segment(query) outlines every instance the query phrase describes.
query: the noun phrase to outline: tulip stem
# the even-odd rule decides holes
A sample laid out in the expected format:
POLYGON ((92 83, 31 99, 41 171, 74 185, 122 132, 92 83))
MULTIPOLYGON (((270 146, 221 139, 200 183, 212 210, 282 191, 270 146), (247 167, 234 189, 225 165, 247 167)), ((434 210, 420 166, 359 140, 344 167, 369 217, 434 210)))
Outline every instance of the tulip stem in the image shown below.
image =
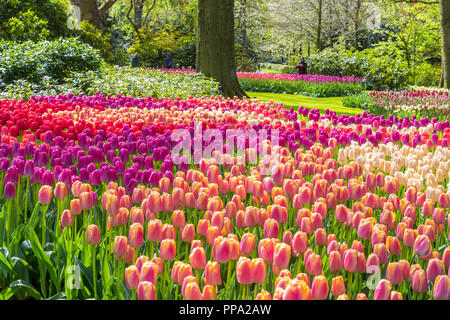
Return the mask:
POLYGON ((45 228, 46 224, 46 217, 47 205, 44 206, 45 210, 43 210, 42 215, 42 226, 41 230, 42 234, 42 243, 43 249, 45 246, 45 242, 46 232, 45 228))
POLYGON ((351 272, 349 272, 349 275, 348 280, 349 278, 348 290, 349 294, 348 294, 350 301, 352 298, 352 291, 353 277, 353 273, 351 272))
POLYGON ((30 179, 28 176, 26 179, 27 180, 27 184, 25 194, 25 202, 24 219, 24 223, 28 222, 27 221, 27 217, 28 203, 28 193, 29 189, 30 179))
POLYGON ((11 227, 12 229, 11 222, 11 204, 9 199, 7 199, 6 202, 7 213, 6 218, 6 227, 7 245, 9 249, 10 243, 10 236, 12 232, 11 227))
POLYGON ((97 283, 96 266, 96 246, 94 246, 93 251, 93 278, 94 296, 95 300, 97 300, 97 283))
POLYGON ((297 276, 300 272, 300 268, 302 261, 302 255, 300 254, 298 258, 296 267, 295 276, 297 276))

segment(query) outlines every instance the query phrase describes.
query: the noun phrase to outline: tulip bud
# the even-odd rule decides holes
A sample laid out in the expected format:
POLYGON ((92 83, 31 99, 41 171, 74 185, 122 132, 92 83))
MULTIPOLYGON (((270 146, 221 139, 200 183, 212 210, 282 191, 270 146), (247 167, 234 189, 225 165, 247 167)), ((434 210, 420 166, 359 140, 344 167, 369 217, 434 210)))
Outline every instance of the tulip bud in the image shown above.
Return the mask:
POLYGON ((163 225, 161 221, 157 219, 153 219, 155 220, 151 220, 148 222, 147 235, 147 239, 150 241, 156 242, 160 242, 162 239, 162 231, 163 225))
POLYGON ((356 297, 356 300, 368 300, 367 296, 363 293, 358 293, 356 297))
POLYGON ((140 272, 139 282, 147 281, 156 284, 157 280, 158 272, 159 267, 156 264, 152 262, 144 262, 142 266, 140 272))
POLYGON ((189 257, 189 260, 192 267, 197 270, 202 270, 205 268, 206 262, 206 256, 204 248, 200 247, 195 247, 195 248, 191 250, 191 253, 189 257))
POLYGON ((221 285, 222 281, 220 271, 220 266, 217 262, 213 261, 208 261, 208 262, 205 267, 205 280, 206 284, 213 285, 221 285))
POLYGON ((127 250, 128 244, 128 238, 123 236, 116 236, 114 242, 114 244, 113 251, 116 256, 121 257, 125 255, 127 250))
POLYGON ((332 279, 332 283, 331 290, 332 294, 336 297, 342 295, 343 293, 344 295, 346 290, 344 280, 342 276, 337 276, 332 279))
POLYGON ((307 272, 311 275, 321 275, 322 273, 322 261, 320 255, 317 255, 313 253, 306 258, 305 257, 306 264, 305 262, 307 272))
POLYGON ((292 249, 292 254, 297 257, 298 256, 303 253, 308 249, 308 237, 306 233, 301 231, 299 231, 294 234, 291 245, 292 249))
POLYGON ((357 266, 357 261, 358 257, 357 255, 357 251, 353 249, 348 249, 350 250, 345 251, 343 255, 343 257, 344 269, 348 272, 356 272, 357 266))
POLYGON ((425 235, 419 235, 416 239, 414 243, 413 252, 420 256, 428 256, 431 252, 431 243, 429 238, 425 235))
POLYGON ((72 214, 70 210, 64 210, 61 216, 61 228, 70 227, 72 226, 74 222, 72 214))
POLYGON ((445 275, 445 267, 442 261, 438 259, 431 259, 428 261, 427 272, 427 277, 428 281, 434 282, 437 276, 441 275, 445 275))
POLYGON ((403 279, 402 269, 400 264, 397 262, 393 262, 388 264, 386 272, 386 278, 393 284, 397 285, 402 283, 403 279))
POLYGON ((242 236, 240 244, 240 249, 241 255, 244 255, 249 256, 253 252, 255 245, 256 238, 253 234, 249 233, 247 233, 242 236))
POLYGON ((391 285, 390 281, 386 280, 387 279, 383 279, 379 281, 377 286, 374 292, 374 300, 390 300, 391 292, 391 285))
POLYGON ((137 267, 133 265, 128 267, 125 270, 125 283, 128 289, 133 290, 137 289, 139 284, 139 271, 137 267))
POLYGON ((272 297, 270 293, 264 290, 260 290, 262 291, 257 295, 256 300, 272 300, 272 297))
POLYGON ((264 223, 264 237, 267 238, 278 238, 279 229, 279 225, 277 221, 273 219, 267 219, 264 223))
POLYGON ((261 284, 265 282, 266 274, 266 264, 262 258, 256 258, 251 260, 252 264, 253 282, 256 283, 261 284))
POLYGON ((389 261, 388 256, 387 250, 384 243, 379 243, 375 245, 374 252, 378 257, 380 264, 385 264, 389 261))
POLYGON ((171 261, 174 259, 176 252, 176 244, 174 240, 172 239, 165 239, 161 241, 160 248, 160 256, 163 260, 167 261, 171 261))
POLYGON ((396 291, 392 291, 391 293, 390 300, 403 300, 403 297, 401 293, 396 291))
POLYGON ((192 224, 186 224, 183 229, 182 234, 182 241, 190 243, 191 241, 195 239, 195 226, 192 224))
POLYGON ((228 238, 224 238, 220 236, 215 239, 213 245, 213 259, 220 263, 228 263, 231 257, 232 247, 231 248, 231 243, 228 238))
POLYGON ((91 245, 96 245, 100 243, 101 241, 100 235, 100 231, 97 225, 89 225, 86 230, 86 233, 87 243, 91 245))
POLYGON ((290 258, 291 254, 291 247, 283 243, 278 243, 275 247, 273 264, 281 268, 286 268, 289 263, 290 258))
POLYGON ((396 256, 400 256, 401 254, 401 245, 399 240, 395 237, 388 236, 387 239, 386 244, 386 248, 390 254, 396 256))
POLYGON ((81 214, 82 211, 80 201, 79 199, 72 199, 70 203, 70 211, 71 211, 73 215, 77 215, 81 214))
POLYGON ((441 275, 437 276, 434 282, 433 291, 433 298, 439 300, 450 300, 450 280, 448 276, 446 275, 441 275))
POLYGON ((137 290, 138 300, 155 300, 155 286, 153 283, 145 281, 141 282, 140 282, 137 290))
POLYGON ((331 251, 329 255, 329 269, 331 273, 337 273, 342 269, 343 265, 342 259, 340 254, 339 251, 331 251))
POLYGON ((43 185, 40 189, 39 191, 38 198, 38 202, 41 204, 47 205, 51 202, 52 198, 52 187, 51 187, 47 185, 43 185))
POLYGON ((327 279, 323 276, 316 276, 313 278, 312 289, 311 287, 312 298, 314 299, 321 300, 325 300, 328 296, 329 288, 327 279))
POLYGON ((67 193, 67 185, 62 182, 58 182, 55 187, 54 194, 54 195, 56 199, 63 199, 66 197, 67 193))
POLYGON ((417 292, 422 293, 426 292, 428 288, 426 287, 428 286, 427 282, 427 278, 424 270, 420 269, 419 269, 414 272, 412 277, 411 278, 411 282, 413 291, 417 292))

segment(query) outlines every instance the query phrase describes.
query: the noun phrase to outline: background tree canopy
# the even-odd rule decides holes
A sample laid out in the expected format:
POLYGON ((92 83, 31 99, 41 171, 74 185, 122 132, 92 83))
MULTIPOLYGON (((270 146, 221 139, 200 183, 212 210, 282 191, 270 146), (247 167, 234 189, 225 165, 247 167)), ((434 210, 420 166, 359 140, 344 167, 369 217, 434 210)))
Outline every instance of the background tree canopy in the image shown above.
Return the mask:
MULTIPOLYGON (((235 48, 236 67, 238 71, 256 71, 261 64, 283 64, 285 72, 295 72, 295 66, 300 56, 307 56, 313 71, 320 74, 341 74, 343 70, 350 72, 349 76, 363 76, 361 69, 351 72, 358 60, 372 65, 362 69, 368 72, 386 73, 373 82, 388 81, 381 86, 390 87, 393 81, 388 79, 392 75, 398 78, 398 87, 409 84, 422 85, 438 85, 441 75, 442 48, 441 43, 440 3, 436 1, 424 2, 376 0, 369 1, 363 0, 234 0, 235 48), (384 61, 373 59, 381 53, 389 50, 396 65, 405 66, 404 74, 396 73, 394 64, 386 66, 384 61), (331 52, 340 59, 333 61, 325 59, 331 52), (319 66, 334 63, 326 69, 319 66)), ((197 16, 198 0, 32 0, 2 0, 0 4, 0 39, 8 41, 32 41, 51 40, 60 37, 77 37, 97 50, 106 62, 112 65, 129 65, 132 55, 139 53, 143 67, 164 67, 164 60, 168 52, 173 53, 174 67, 195 68, 196 62, 197 16), (82 23, 76 29, 68 27, 69 9, 72 5, 80 6, 82 23)), ((282 70, 283 66, 277 66, 277 70, 282 70)))

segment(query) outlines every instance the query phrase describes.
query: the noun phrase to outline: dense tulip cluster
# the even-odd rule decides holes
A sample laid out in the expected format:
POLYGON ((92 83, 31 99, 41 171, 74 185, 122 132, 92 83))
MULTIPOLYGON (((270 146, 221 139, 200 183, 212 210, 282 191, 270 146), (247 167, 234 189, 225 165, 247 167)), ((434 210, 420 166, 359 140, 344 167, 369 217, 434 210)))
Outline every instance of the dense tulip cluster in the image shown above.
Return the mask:
POLYGON ((448 119, 450 116, 450 95, 448 91, 428 88, 419 88, 415 90, 393 91, 375 92, 370 93, 371 103, 376 110, 382 110, 389 113, 393 113, 401 116, 414 114, 419 117, 427 117, 431 118, 436 117, 440 119, 448 119))
MULTIPOLYGON (((316 109, 285 110, 281 104, 217 97, 183 100, 95 96, 91 97, 66 95, 55 97, 33 97, 29 102, 0 100, 0 182, 2 203, 0 242, 10 252, 3 261, 22 256, 38 263, 40 292, 33 291, 34 298, 48 298, 63 291, 67 299, 93 298, 104 299, 330 299, 450 299, 450 215, 450 125, 448 121, 373 116, 366 113, 354 116, 338 115, 328 109, 323 115, 316 109), (81 290, 68 285, 72 265, 80 267, 83 273, 81 290), (187 156, 172 152, 180 142, 175 133, 183 129, 188 135, 187 156), (224 142, 207 157, 206 151, 222 138, 224 142), (206 138, 208 128, 215 130, 214 140, 206 138), (231 140, 225 139, 230 129, 238 132, 231 140)), ((17 273, 1 280, 17 280, 17 273)))
MULTIPOLYGON (((236 72, 239 79, 249 78, 263 80, 293 81, 321 82, 361 82, 364 80, 361 78, 344 76, 344 77, 321 75, 309 75, 287 74, 264 73, 250 72, 236 72)), ((196 71, 192 69, 166 69, 163 68, 155 70, 160 70, 165 72, 176 73, 195 73, 196 71)))

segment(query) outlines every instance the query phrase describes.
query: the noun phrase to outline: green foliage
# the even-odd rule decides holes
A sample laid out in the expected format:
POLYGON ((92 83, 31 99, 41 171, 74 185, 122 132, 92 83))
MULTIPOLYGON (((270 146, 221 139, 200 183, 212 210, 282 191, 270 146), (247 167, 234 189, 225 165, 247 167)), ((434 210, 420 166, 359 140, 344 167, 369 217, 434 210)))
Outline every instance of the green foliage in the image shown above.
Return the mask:
POLYGON ((441 72, 442 71, 440 67, 427 63, 422 63, 421 65, 417 67, 415 77, 415 85, 419 86, 430 87, 438 87, 440 82, 441 72))
POLYGON ((1 47, 2 53, 0 56, 0 89, 5 88, 8 84, 12 84, 17 80, 25 80, 33 84, 39 85, 43 84, 44 77, 49 77, 57 82, 63 82, 66 77, 72 72, 82 72, 90 70, 97 70, 102 67, 103 62, 96 50, 76 39, 70 38, 66 39, 60 39, 53 41, 43 41, 35 43, 31 41, 21 43, 11 42, 4 42, 1 47))
POLYGON ((261 63, 260 66, 261 69, 266 69, 274 71, 274 73, 281 73, 285 66, 280 64, 265 63, 261 63))
POLYGON ((255 72, 257 69, 258 64, 257 63, 253 58, 251 55, 250 50, 243 45, 238 43, 235 46, 235 55, 236 69, 237 71, 246 72, 255 72))
POLYGON ((262 79, 242 78, 238 80, 245 91, 261 92, 280 93, 300 95, 315 97, 335 97, 359 93, 365 90, 365 85, 361 83, 331 82, 315 82, 298 80, 300 81, 289 81, 266 79, 262 79))
POLYGON ((138 53, 141 61, 141 65, 147 67, 164 67, 164 60, 168 52, 173 53, 179 49, 179 44, 177 41, 178 33, 172 30, 167 31, 165 30, 160 30, 156 32, 152 32, 148 27, 143 27, 135 36, 135 41, 128 51, 133 54, 138 53))
POLYGON ((342 103, 344 107, 355 108, 363 109, 366 110, 370 107, 371 101, 370 95, 366 92, 362 92, 362 93, 351 95, 346 96, 342 97, 342 103))
POLYGON ((56 38, 62 36, 66 36, 70 33, 67 24, 68 15, 67 12, 67 2, 63 0, 2 0, 0 3, 0 39, 12 41, 23 41, 31 39, 35 40, 50 39, 56 38))
POLYGON ((93 95, 98 92, 102 94, 110 95, 114 96, 118 94, 140 98, 145 98, 149 97, 158 98, 164 98, 168 97, 186 99, 191 95, 195 97, 210 96, 219 94, 219 84, 212 79, 205 77, 201 74, 194 73, 188 74, 169 73, 156 70, 151 70, 131 68, 119 68, 115 67, 109 69, 98 77, 91 72, 72 76, 71 84, 75 87, 79 87, 82 82, 83 89, 73 93, 81 93, 89 95, 93 95), (77 85, 74 81, 78 82, 77 85))
POLYGON ((195 69, 196 63, 196 41, 194 40, 188 41, 188 40, 182 43, 181 43, 179 48, 173 55, 174 66, 177 68, 184 68, 195 69))
POLYGON ((113 64, 115 61, 115 56, 112 50, 112 46, 110 42, 110 38, 111 38, 110 34, 103 33, 102 31, 98 29, 94 26, 86 21, 82 21, 80 25, 81 29, 78 31, 80 36, 80 40, 88 44, 95 49, 99 50, 99 53, 106 62, 113 64))
POLYGON ((74 94, 93 95, 97 93, 114 96, 119 94, 123 96, 129 96, 139 98, 145 98, 149 97, 158 98, 166 98, 166 97, 187 99, 191 95, 197 98, 205 96, 220 95, 219 84, 212 79, 197 73, 184 74, 163 72, 156 70, 142 69, 123 67, 115 67, 102 71, 90 71, 79 73, 74 72, 66 79, 64 84, 59 84, 47 77, 42 85, 37 85, 23 80, 19 80, 8 86, 7 91, 0 94, 0 98, 19 99, 27 100, 33 95, 39 96, 44 95, 74 94))
MULTIPOLYGON (((327 49, 312 55, 306 58, 308 65, 308 74, 361 77, 366 79, 368 88, 377 90, 392 89, 399 89, 405 87, 407 84, 409 73, 406 62, 402 57, 398 49, 386 42, 384 42, 374 48, 365 50, 358 52, 342 49, 338 50, 332 49, 327 49)), ((293 56, 288 59, 289 64, 289 68, 285 68, 283 72, 290 71, 290 73, 295 73, 295 65, 298 61, 299 57, 293 56)))

